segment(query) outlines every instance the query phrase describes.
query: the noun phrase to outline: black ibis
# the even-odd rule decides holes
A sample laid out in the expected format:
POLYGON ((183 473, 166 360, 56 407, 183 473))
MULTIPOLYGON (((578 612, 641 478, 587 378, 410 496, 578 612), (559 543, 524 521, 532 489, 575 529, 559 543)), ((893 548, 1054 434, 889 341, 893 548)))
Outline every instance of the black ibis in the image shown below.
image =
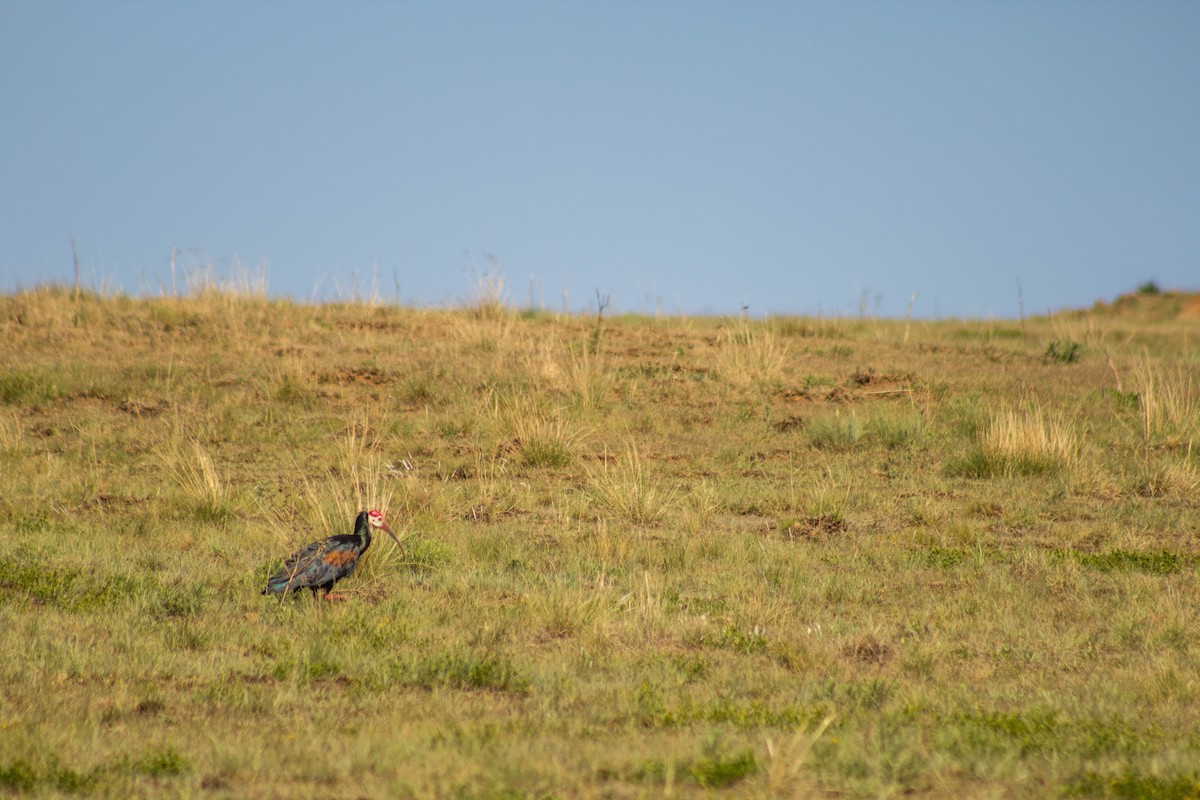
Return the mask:
POLYGON ((326 599, 341 599, 329 594, 338 581, 352 574, 360 557, 370 546, 372 539, 372 528, 382 529, 399 545, 400 543, 378 510, 361 511, 356 518, 354 533, 336 535, 312 543, 288 557, 281 569, 269 578, 262 594, 281 594, 305 588, 311 589, 315 598, 318 591, 324 591, 326 599))

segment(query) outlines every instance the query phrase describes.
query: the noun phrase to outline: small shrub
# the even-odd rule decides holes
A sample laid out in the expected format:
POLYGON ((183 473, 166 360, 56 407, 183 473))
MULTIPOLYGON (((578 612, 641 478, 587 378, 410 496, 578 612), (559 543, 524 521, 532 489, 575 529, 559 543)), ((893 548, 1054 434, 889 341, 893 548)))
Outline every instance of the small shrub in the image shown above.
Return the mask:
POLYGON ((1074 363, 1078 361, 1084 348, 1081 343, 1070 340, 1054 340, 1049 343, 1043 356, 1045 361, 1061 363, 1074 363))
POLYGON ((532 439, 524 444, 522 451, 522 459, 524 464, 531 467, 564 467, 572 462, 573 456, 566 444, 558 440, 532 439))
POLYGON ((168 749, 148 752, 134 764, 134 771, 155 778, 177 776, 187 771, 189 767, 188 761, 172 747, 166 748, 168 749))
POLYGON ((24 793, 32 791, 38 782, 38 773, 28 762, 19 759, 0 769, 0 786, 17 793, 24 793))
POLYGON ((719 642, 721 647, 743 654, 759 653, 765 651, 768 641, 763 631, 757 626, 747 629, 730 624, 721 631, 719 642))
POLYGON ((700 786, 718 788, 730 786, 757 772, 757 763, 754 755, 750 750, 746 750, 731 755, 711 754, 696 760, 689 766, 687 772, 700 786))

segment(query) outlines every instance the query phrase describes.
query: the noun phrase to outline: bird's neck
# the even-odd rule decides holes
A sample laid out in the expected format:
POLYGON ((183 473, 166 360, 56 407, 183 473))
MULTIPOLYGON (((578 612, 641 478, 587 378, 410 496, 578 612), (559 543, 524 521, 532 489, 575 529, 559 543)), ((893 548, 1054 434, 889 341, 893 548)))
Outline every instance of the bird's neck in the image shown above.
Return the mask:
POLYGON ((354 534, 362 543, 361 547, 364 552, 370 546, 372 538, 371 527, 366 515, 362 513, 359 517, 356 524, 354 534))

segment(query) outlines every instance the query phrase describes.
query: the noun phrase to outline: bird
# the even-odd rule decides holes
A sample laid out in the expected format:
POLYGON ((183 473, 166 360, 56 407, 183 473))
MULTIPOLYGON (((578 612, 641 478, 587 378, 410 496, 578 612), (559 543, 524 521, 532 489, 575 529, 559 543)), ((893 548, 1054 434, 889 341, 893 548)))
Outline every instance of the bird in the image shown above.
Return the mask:
POLYGON ((311 543, 288 557, 282 568, 269 578, 262 594, 283 594, 305 588, 312 590, 314 599, 319 591, 323 591, 325 599, 344 599, 330 594, 336 583, 352 574, 360 557, 370 547, 373 527, 385 531, 400 546, 399 541, 378 510, 361 511, 357 516, 353 534, 339 534, 311 543))

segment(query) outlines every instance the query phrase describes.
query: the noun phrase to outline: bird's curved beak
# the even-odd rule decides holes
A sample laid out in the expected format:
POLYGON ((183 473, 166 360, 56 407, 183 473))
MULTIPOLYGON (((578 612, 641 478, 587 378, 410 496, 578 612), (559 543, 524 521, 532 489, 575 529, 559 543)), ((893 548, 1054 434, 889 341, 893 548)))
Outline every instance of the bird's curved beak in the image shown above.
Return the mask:
POLYGON ((401 543, 387 523, 384 521, 380 523, 380 528, 388 534, 393 540, 397 545, 402 547, 401 543))

